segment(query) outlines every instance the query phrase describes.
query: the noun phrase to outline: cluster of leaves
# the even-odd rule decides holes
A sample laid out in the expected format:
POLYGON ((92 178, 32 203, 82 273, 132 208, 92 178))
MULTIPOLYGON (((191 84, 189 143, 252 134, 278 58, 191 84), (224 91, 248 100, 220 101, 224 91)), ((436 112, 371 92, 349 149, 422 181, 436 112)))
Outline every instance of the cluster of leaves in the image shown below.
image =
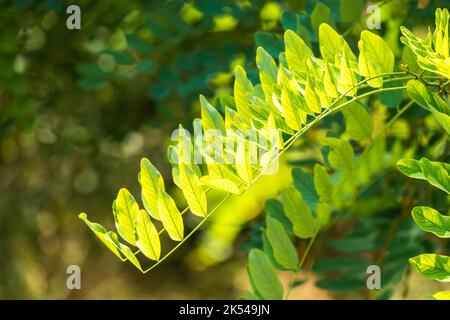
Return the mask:
MULTIPOLYGON (((418 179, 425 180, 433 186, 449 194, 450 194, 450 165, 447 163, 431 161, 423 157, 420 161, 413 159, 403 159, 399 161, 397 165, 399 170, 408 177, 418 179)), ((448 256, 431 253, 417 255, 409 259, 409 261, 413 268, 424 276, 431 279, 446 282, 450 282, 450 257, 448 256)), ((436 210, 426 206, 415 206, 411 213, 416 223, 422 230, 432 233, 438 237, 443 238, 450 238, 450 216, 443 215, 436 210)), ((450 291, 442 291, 433 295, 434 298, 440 300, 450 300, 450 291)))
MULTIPOLYGON (((248 270, 253 292, 247 292, 246 299, 283 299, 283 288, 274 269, 294 272, 294 277, 298 273, 320 228, 329 223, 330 212, 341 212, 346 209, 336 195, 336 191, 346 194, 345 185, 340 184, 337 178, 331 179, 321 165, 315 165, 314 170, 314 178, 298 170, 293 171, 294 182, 298 190, 293 187, 283 190, 280 194, 281 203, 276 200, 269 200, 266 206, 266 223, 254 241, 253 247, 258 245, 264 250, 254 249, 250 250, 248 270), (300 262, 296 248, 291 240, 293 236, 297 238, 312 238, 300 262)), ((392 294, 392 286, 402 278, 407 265, 407 257, 417 254, 425 248, 421 241, 421 234, 411 223, 401 223, 396 233, 388 234, 392 237, 387 244, 383 233, 391 222, 389 218, 369 216, 357 221, 348 237, 327 242, 329 248, 347 255, 330 258, 318 259, 312 269, 323 278, 316 283, 318 287, 333 291, 341 291, 360 290, 366 287, 366 269, 370 264, 383 262, 383 292, 376 297, 387 298, 392 294), (383 261, 382 252, 389 252, 388 258, 383 261), (333 278, 327 278, 326 274, 331 274, 333 278)), ((433 114, 437 120, 448 133, 448 117, 450 109, 447 102, 440 95, 445 96, 448 82, 445 78, 434 84, 438 92, 434 93, 425 85, 431 85, 427 81, 411 80, 407 84, 408 93, 412 100, 433 114)), ((424 158, 420 162, 412 159, 399 160, 398 167, 407 176, 425 180, 448 193, 449 183, 449 164, 432 162, 424 158)), ((443 281, 448 281, 449 257, 432 254, 424 254, 410 259, 410 263, 420 272, 428 277, 443 281)), ((372 122, 362 106, 356 105, 363 110, 347 107, 344 111, 348 135, 354 140, 359 141, 371 138, 372 122)), ((413 216, 416 222, 423 230, 432 232, 441 237, 446 237, 448 217, 443 216, 433 209, 425 207, 414 207, 413 216)), ((334 169, 348 170, 352 173, 353 149, 346 141, 333 138, 324 138, 320 142, 335 141, 330 145, 336 148, 328 154, 328 161, 334 169)), ((434 55, 444 59, 448 56, 448 45, 441 44, 448 40, 448 11, 438 9, 436 13, 436 29, 433 36, 428 37, 429 46, 434 43, 434 55)), ((382 147, 368 149, 375 150, 372 157, 367 157, 365 151, 358 159, 359 164, 372 163, 383 164, 384 143, 375 143, 382 147)), ((430 70, 422 64, 424 70, 446 76, 443 70, 448 67, 448 63, 430 70)), ((418 39, 403 27, 402 31, 412 43, 421 43, 418 39)), ((369 172, 375 173, 392 167, 396 160, 392 160, 386 167, 370 168, 369 172)), ((448 298, 448 292, 440 292, 434 296, 438 299, 448 298)), ((352 175, 350 186, 358 185, 358 175, 352 175)), ((349 204, 354 212, 358 210, 353 198, 349 204)), ((292 281, 289 285, 288 292, 301 282, 292 281)), ((378 197, 378 212, 383 210, 378 197)), ((341 217, 336 223, 346 220, 341 217)))
MULTIPOLYGON (((220 131, 223 141, 234 140, 239 147, 231 151, 236 160, 235 165, 224 165, 225 154, 219 155, 219 160, 207 158, 206 175, 189 158, 186 165, 178 165, 172 160, 174 182, 180 187, 189 206, 180 213, 174 201, 165 191, 159 172, 146 160, 147 165, 141 165, 140 181, 142 186, 143 205, 147 213, 146 234, 152 234, 148 241, 140 241, 137 223, 139 209, 136 201, 127 190, 121 190, 113 206, 114 215, 119 235, 130 244, 159 248, 159 244, 153 243, 155 231, 149 217, 160 220, 164 228, 159 233, 166 230, 172 240, 181 241, 185 238, 182 214, 188 210, 203 217, 199 225, 208 218, 206 199, 206 188, 217 189, 232 194, 240 194, 252 185, 254 181, 270 167, 273 159, 277 159, 296 139, 313 125, 333 111, 352 105, 347 113, 350 134, 357 140, 367 139, 370 131, 364 122, 368 117, 363 108, 354 102, 379 92, 401 90, 403 86, 383 88, 383 83, 391 81, 382 78, 407 74, 402 72, 394 73, 394 54, 382 38, 369 31, 362 31, 359 43, 359 57, 357 58, 345 40, 329 24, 323 23, 318 27, 320 58, 314 55, 313 50, 294 32, 288 29, 284 34, 285 51, 278 56, 279 65, 262 47, 258 48, 256 58, 261 84, 253 85, 243 68, 238 66, 235 70, 234 99, 225 99, 222 104, 225 119, 204 97, 200 97, 203 118, 194 120, 194 128, 201 126, 204 132, 210 129, 220 131), (229 136, 227 129, 238 129, 244 132, 250 129, 261 131, 268 142, 268 147, 260 164, 250 164, 248 160, 249 147, 245 145, 245 134, 229 136), (290 136, 284 144, 281 133, 290 136), (156 205, 149 204, 149 193, 156 205), (268 136, 268 132, 278 132, 274 135, 268 136), (274 147, 282 148, 279 152, 274 147)), ((351 146, 341 140, 327 137, 322 142, 331 148, 329 162, 337 168, 348 168, 352 157, 351 146)), ((119 251, 130 261, 131 249, 118 241, 114 233, 102 229, 100 238, 119 251)), ((179 140, 178 145, 169 147, 170 159, 183 157, 186 151, 193 148, 191 139, 186 137, 179 140)), ((158 261, 159 255, 146 255, 159 262, 170 254, 173 250, 158 261)), ((136 259, 132 257, 132 262, 141 269, 136 259)), ((82 218, 92 227, 83 213, 82 218)), ((317 227, 313 219, 309 219, 312 225, 317 227)), ((313 231, 307 228, 309 237, 313 231)), ((100 230, 96 225, 94 232, 100 230)))
MULTIPOLYGON (((390 199, 395 191, 385 185, 380 185, 379 180, 396 162, 402 154, 410 154, 414 150, 402 151, 400 144, 400 138, 396 138, 389 151, 387 148, 387 136, 383 133, 373 134, 373 119, 365 109, 356 103, 342 110, 346 123, 346 132, 353 141, 357 141, 366 148, 361 154, 355 155, 354 148, 345 137, 323 137, 318 140, 322 145, 323 164, 314 164, 313 176, 300 169, 294 169, 292 173, 294 185, 282 190, 279 195, 279 199, 269 199, 266 204, 266 222, 264 226, 257 225, 256 233, 247 247, 253 248, 249 257, 249 274, 253 289, 252 293, 247 292, 246 298, 273 298, 267 292, 281 292, 277 290, 264 290, 267 282, 263 274, 255 275, 256 272, 274 273, 273 269, 293 272, 296 278, 310 249, 304 251, 302 259, 298 258, 296 243, 302 244, 301 239, 320 238, 321 250, 328 253, 324 255, 319 252, 312 270, 322 278, 315 284, 321 288, 337 292, 360 290, 366 288, 366 271, 368 266, 376 263, 383 264, 383 291, 386 297, 393 292, 389 290, 402 276, 407 266, 407 260, 410 255, 418 253, 424 248, 421 243, 420 234, 413 224, 402 223, 394 237, 386 248, 385 231, 392 222, 392 211, 397 208, 396 202, 390 199), (335 236, 331 231, 337 225, 346 225, 354 220, 355 215, 364 218, 358 219, 348 234, 335 236), (380 250, 386 250, 391 254, 384 261, 380 261, 380 250), (376 203, 372 205, 373 189, 384 190, 382 194, 376 194, 376 203), (269 260, 261 263, 271 270, 262 270, 256 266, 261 259, 269 260), (329 257, 330 252, 337 256, 329 257), (381 211, 384 215, 378 216, 381 211)), ((303 282, 295 281, 289 284, 288 291, 303 282)), ((282 294, 276 298, 283 298, 282 294)), ((267 278, 274 279, 273 275, 267 278)))

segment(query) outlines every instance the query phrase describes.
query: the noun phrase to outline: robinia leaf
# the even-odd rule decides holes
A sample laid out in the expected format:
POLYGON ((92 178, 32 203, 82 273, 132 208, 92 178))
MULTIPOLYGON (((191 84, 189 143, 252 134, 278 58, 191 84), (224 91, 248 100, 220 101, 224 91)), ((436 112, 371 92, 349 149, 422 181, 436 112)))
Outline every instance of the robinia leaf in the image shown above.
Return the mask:
POLYGON ((247 77, 245 70, 241 66, 237 66, 235 70, 234 94, 235 98, 235 102, 237 110, 241 118, 248 124, 250 123, 251 119, 251 111, 250 107, 251 103, 248 93, 253 94, 253 86, 247 77))
POLYGON ((92 222, 87 219, 87 217, 86 213, 80 213, 78 217, 86 223, 86 224, 94 233, 108 249, 110 249, 115 255, 121 259, 122 258, 120 253, 118 244, 114 241, 114 237, 113 239, 110 234, 104 227, 97 223, 92 222))
MULTIPOLYGON (((121 243, 118 243, 119 249, 120 247, 120 252, 137 268, 142 271, 142 269, 138 259, 136 257, 132 251, 129 247, 121 243)), ((114 237, 117 238, 117 234, 116 236, 114 233, 110 234, 113 239, 114 237)))
MULTIPOLYGON (((365 29, 361 34, 361 39, 358 43, 358 45, 360 52, 358 64, 360 73, 367 78, 376 76, 385 73, 389 73, 393 71, 395 61, 393 52, 386 42, 379 36, 365 29)), ((374 79, 369 80, 368 84, 373 87, 380 88, 383 84, 382 76, 374 79)))
POLYGON ((442 238, 450 238, 450 216, 445 216, 441 214, 437 211, 432 208, 424 206, 415 206, 412 211, 412 215, 416 223, 419 227, 425 231, 434 233, 436 235, 442 238))
POLYGON ((352 103, 341 110, 345 118, 346 128, 347 132, 353 140, 360 141, 370 139, 372 135, 373 129, 372 119, 366 109, 361 105, 357 103, 352 103))
POLYGON ((235 194, 240 194, 239 186, 234 182, 231 180, 224 178, 219 178, 209 175, 207 175, 200 178, 201 183, 215 189, 235 194))
POLYGON ((288 270, 296 270, 298 266, 299 262, 297 252, 295 247, 291 241, 282 223, 268 215, 266 218, 267 227, 266 231, 266 235, 272 248, 273 255, 276 261, 284 268, 288 270))
POLYGON ((204 130, 219 130, 225 136, 225 126, 224 121, 222 117, 218 111, 209 103, 203 95, 200 95, 201 112, 202 122, 202 126, 204 130))
POLYGON ((314 185, 321 202, 328 202, 332 201, 333 190, 333 186, 330 181, 330 177, 328 173, 325 168, 321 165, 317 164, 314 167, 314 185))
POLYGON ((158 206, 158 197, 160 190, 164 190, 164 181, 161 175, 158 170, 154 167, 148 159, 144 158, 141 160, 140 167, 139 181, 142 188, 141 196, 144 207, 149 214, 155 219, 159 219, 158 206))
POLYGON ((421 164, 423 174, 427 181, 432 185, 450 194, 450 177, 448 173, 444 167, 438 163, 429 160, 423 157, 420 162, 421 164))
POLYGON ((299 238, 306 239, 313 237, 316 233, 318 229, 318 222, 314 218, 310 209, 306 204, 301 195, 295 187, 291 186, 284 189, 280 192, 281 203, 282 202, 285 214, 293 224, 293 231, 299 238))
POLYGON ((313 54, 310 48, 306 44, 296 33, 291 30, 287 30, 284 34, 285 47, 286 47, 285 51, 287 63, 290 70, 306 76, 306 62, 313 54))
POLYGON ((428 278, 444 282, 450 282, 450 258, 446 256, 435 254, 422 254, 415 257, 409 259, 410 263, 416 271, 420 273, 424 276, 428 278))
POLYGON ((254 291, 260 296, 264 299, 269 300, 278 300, 283 298, 283 287, 276 273, 275 269, 269 260, 261 250, 257 249, 252 249, 249 254, 249 258, 248 271, 252 286, 254 291))
POLYGON ((425 180, 425 178, 422 172, 422 168, 420 162, 420 161, 414 159, 404 158, 406 159, 402 159, 397 162, 397 168, 405 175, 412 178, 425 180))
POLYGON ((137 215, 139 211, 139 206, 135 199, 127 189, 121 188, 116 199, 113 203, 113 212, 115 220, 117 230, 120 236, 129 243, 136 246, 135 231, 135 223, 137 215))
POLYGON ((353 165, 353 159, 354 153, 352 147, 348 141, 341 139, 329 137, 320 137, 319 140, 321 144, 330 146, 331 150, 328 156, 328 160, 333 168, 338 169, 351 170, 353 165))
POLYGON ((144 255, 153 260, 158 261, 160 256, 161 251, 161 247, 159 235, 147 212, 144 210, 140 210, 137 217, 136 222, 136 234, 137 238, 136 242, 137 246, 141 251, 144 255))
POLYGON ((180 187, 192 213, 199 216, 203 217, 207 215, 207 200, 206 195, 199 178, 195 173, 193 169, 187 165, 180 163, 179 166, 179 179, 180 187))
POLYGON ((246 145, 245 140, 244 140, 239 143, 239 144, 236 151, 235 164, 237 172, 240 177, 244 182, 248 184, 251 182, 252 178, 252 169, 250 163, 249 155, 246 149, 246 145))
POLYGON ((161 221, 167 232, 173 241, 181 241, 184 237, 184 227, 183 220, 181 214, 176 205, 172 197, 164 191, 161 192, 158 198, 158 205, 160 216, 161 221))

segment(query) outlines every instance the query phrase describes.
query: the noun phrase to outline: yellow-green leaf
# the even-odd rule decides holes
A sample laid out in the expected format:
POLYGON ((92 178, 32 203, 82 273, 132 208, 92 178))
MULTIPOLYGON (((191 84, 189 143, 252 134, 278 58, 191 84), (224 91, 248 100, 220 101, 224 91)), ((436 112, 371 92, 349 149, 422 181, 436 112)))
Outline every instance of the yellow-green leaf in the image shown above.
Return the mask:
POLYGON ((137 246, 141 251, 144 255, 153 260, 158 261, 160 257, 161 247, 159 235, 147 212, 144 210, 140 210, 136 219, 136 234, 137 238, 136 242, 137 246))
POLYGON ((117 257, 122 258, 120 253, 118 244, 113 240, 115 239, 111 237, 111 235, 104 227, 97 223, 92 222, 87 219, 87 217, 86 213, 79 213, 79 218, 85 222, 88 227, 89 227, 105 246, 113 252, 117 257))
POLYGON ((348 141, 341 139, 329 137, 321 137, 319 140, 321 144, 330 146, 331 150, 328 156, 328 160, 333 168, 338 169, 351 170, 353 165, 353 159, 354 153, 352 147, 348 141))
POLYGON ((117 230, 120 236, 129 243, 136 246, 135 231, 135 223, 137 215, 139 211, 139 206, 135 199, 127 189, 121 188, 116 199, 113 203, 113 212, 115 220, 117 230))
POLYGON ((207 215, 207 199, 199 178, 194 172, 192 168, 184 164, 179 164, 179 177, 180 187, 186 199, 190 209, 193 214, 203 217, 207 215))
POLYGON ((219 130, 224 136, 225 132, 225 126, 224 121, 222 117, 218 111, 209 103, 203 95, 200 95, 201 113, 203 130, 219 130))
POLYGON ((167 232, 173 241, 181 241, 184 237, 184 226, 182 216, 175 203, 171 196, 164 191, 161 191, 158 200, 158 205, 160 216, 161 221, 167 232))
POLYGON ((314 183, 316 191, 319 196, 321 202, 328 202, 332 200, 333 188, 333 186, 330 181, 330 177, 324 166, 317 164, 314 167, 314 183))
POLYGON ((161 175, 158 170, 154 167, 148 159, 144 158, 141 160, 140 167, 139 181, 142 188, 142 192, 141 194, 143 205, 147 212, 155 219, 159 219, 158 206, 158 197, 160 190, 164 190, 164 181, 161 175))
POLYGON ((201 183, 215 189, 235 194, 240 194, 239 186, 234 182, 228 179, 224 178, 218 178, 210 175, 206 175, 206 176, 201 177, 200 182, 201 180, 201 183))
POLYGON ((266 231, 266 235, 272 249, 275 260, 284 268, 288 270, 296 270, 298 266, 299 262, 297 252, 295 247, 291 241, 286 231, 283 226, 283 224, 276 219, 268 216, 266 218, 267 227, 266 231))
MULTIPOLYGON (((361 39, 358 43, 358 45, 360 52, 358 64, 360 73, 367 78, 376 76, 385 73, 389 73, 393 71, 395 59, 392 51, 386 42, 379 36, 365 29, 361 34, 361 39)), ((368 81, 368 84, 373 87, 380 88, 383 84, 382 76, 368 81)))
POLYGON ((450 194, 450 177, 448 171, 439 163, 431 161, 423 157, 420 161, 422 169, 422 172, 426 180, 432 185, 450 194))
POLYGON ((425 231, 434 233, 436 235, 442 238, 450 238, 450 216, 445 216, 441 214, 437 211, 432 208, 424 206, 418 206, 413 208, 412 215, 416 223, 419 227, 425 231))
POLYGON ((295 234, 300 238, 305 239, 313 237, 316 233, 318 229, 318 222, 314 218, 310 209, 305 202, 302 197, 299 191, 293 186, 289 186, 284 189, 280 192, 280 196, 283 207, 286 215, 293 225, 293 230, 295 234))
POLYGON ((311 50, 302 39, 296 33, 291 30, 287 30, 284 34, 285 49, 286 59, 289 69, 293 72, 300 75, 304 79, 306 75, 306 62, 313 54, 311 50))
POLYGON ((253 94, 253 86, 250 81, 247 77, 245 70, 241 67, 237 66, 235 70, 234 92, 236 108, 241 118, 248 124, 251 122, 251 110, 250 108, 251 102, 249 98, 249 94, 253 94))
POLYGON ((450 258, 446 256, 435 254, 422 254, 415 257, 409 259, 410 263, 416 271, 420 273, 427 278, 428 278, 444 282, 450 282, 450 258))
POLYGON ((357 103, 352 103, 342 109, 342 112, 345 118, 346 128, 347 132, 353 140, 360 141, 364 140, 371 139, 372 134, 373 130, 373 126, 371 117, 365 108, 361 105, 357 103))
POLYGON ((235 164, 237 172, 240 177, 245 183, 249 184, 252 180, 252 169, 250 163, 249 155, 246 146, 245 140, 244 140, 239 143, 239 144, 236 151, 235 164))
MULTIPOLYGON (((138 259, 136 257, 132 251, 129 247, 123 244, 118 242, 118 240, 116 240, 120 249, 120 252, 137 268, 142 271, 142 269, 138 259)), ((117 235, 113 234, 115 233, 110 233, 111 237, 117 239, 117 235)))

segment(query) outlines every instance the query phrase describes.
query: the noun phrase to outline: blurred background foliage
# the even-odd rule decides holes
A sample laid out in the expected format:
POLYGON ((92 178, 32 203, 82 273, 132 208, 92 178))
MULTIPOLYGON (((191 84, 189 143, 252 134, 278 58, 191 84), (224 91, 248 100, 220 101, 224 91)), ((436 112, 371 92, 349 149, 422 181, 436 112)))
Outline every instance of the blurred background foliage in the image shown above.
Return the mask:
MULTIPOLYGON (((140 157, 150 157, 169 183, 170 169, 165 153, 171 132, 181 122, 186 128, 199 113, 198 97, 200 93, 215 99, 217 108, 232 91, 232 71, 236 65, 243 65, 251 80, 258 82, 254 59, 256 46, 261 45, 276 58, 284 48, 280 36, 286 28, 296 31, 317 51, 317 26, 324 21, 333 25, 356 50, 360 31, 366 28, 366 1, 298 0, 274 1, 253 0, 143 1, 101 0, 81 0, 76 2, 81 8, 81 30, 68 30, 65 25, 68 1, 50 0, 0 0, 0 298, 235 298, 248 286, 246 274, 246 249, 256 245, 260 217, 267 199, 275 196, 281 187, 292 183, 290 169, 297 166, 310 171, 317 148, 314 138, 318 131, 330 127, 338 133, 343 127, 342 117, 338 116, 328 119, 303 139, 281 164, 278 175, 264 177, 243 198, 233 198, 220 209, 199 233, 158 269, 144 276, 131 267, 119 261, 98 243, 76 216, 84 210, 105 226, 111 226, 110 206, 119 187, 126 186, 135 193, 138 189, 137 175, 140 157), (73 264, 82 266, 82 291, 66 289, 66 267, 73 264)), ((380 2, 382 23, 380 32, 394 51, 398 60, 411 64, 411 55, 400 46, 399 25, 405 25, 423 34, 433 22, 435 7, 445 7, 446 0, 388 0, 380 2)), ((370 208, 370 219, 360 225, 352 220, 329 232, 354 231, 353 237, 366 233, 364 228, 373 223, 372 233, 383 234, 402 206, 401 199, 407 180, 393 172, 382 177, 353 209, 370 208)), ((441 158, 446 151, 436 123, 415 108, 393 127, 392 134, 401 150, 413 148, 415 154, 441 158)), ((336 298, 331 282, 319 289, 312 285, 301 286, 293 292, 292 298, 336 298)), ((402 95, 385 95, 372 102, 374 108, 387 118, 402 102, 402 95)), ((328 271, 323 262, 316 265, 316 273, 328 271)), ((393 146, 389 145, 381 154, 391 155, 393 146)), ((428 202, 442 202, 428 194, 428 202)))

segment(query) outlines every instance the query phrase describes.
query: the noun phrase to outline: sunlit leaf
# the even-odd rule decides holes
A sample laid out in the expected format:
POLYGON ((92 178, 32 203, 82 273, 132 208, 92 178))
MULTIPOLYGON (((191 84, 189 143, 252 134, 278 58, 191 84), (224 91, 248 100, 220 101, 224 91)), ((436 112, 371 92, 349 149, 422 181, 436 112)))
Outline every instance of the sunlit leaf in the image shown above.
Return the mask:
POLYGON ((450 238, 450 217, 442 215, 437 211, 432 208, 427 207, 423 206, 418 206, 413 208, 412 215, 416 223, 419 227, 425 231, 434 233, 436 235, 442 238, 450 238))
POLYGON ((143 204, 147 212, 149 212, 152 217, 159 220, 158 205, 158 195, 160 190, 164 190, 164 181, 161 175, 158 170, 154 167, 148 159, 142 158, 140 165, 140 170, 139 179, 142 189, 141 195, 143 204))
POLYGON ((180 162, 179 167, 179 179, 180 187, 188 203, 190 209, 193 214, 200 216, 207 216, 207 201, 206 196, 200 181, 200 178, 196 175, 191 167, 180 162))
POLYGON ((158 205, 160 216, 161 221, 172 240, 177 241, 183 240, 184 236, 184 228, 183 219, 180 212, 171 196, 164 191, 161 191, 158 197, 158 205))
POLYGON ((136 221, 136 238, 137 236, 136 244, 143 254, 149 258, 153 260, 158 261, 160 256, 161 250, 161 246, 159 236, 157 231, 148 214, 145 210, 140 210, 137 216, 136 221))
POLYGON ((113 211, 115 219, 117 231, 122 238, 132 245, 136 245, 135 232, 135 223, 137 215, 139 211, 139 206, 135 199, 127 189, 121 188, 119 192, 117 197, 113 204, 113 211))
POLYGON ((434 254, 423 254, 409 259, 410 264, 413 266, 416 271, 420 273, 424 276, 428 278, 444 282, 450 282, 450 258, 446 256, 434 254))

